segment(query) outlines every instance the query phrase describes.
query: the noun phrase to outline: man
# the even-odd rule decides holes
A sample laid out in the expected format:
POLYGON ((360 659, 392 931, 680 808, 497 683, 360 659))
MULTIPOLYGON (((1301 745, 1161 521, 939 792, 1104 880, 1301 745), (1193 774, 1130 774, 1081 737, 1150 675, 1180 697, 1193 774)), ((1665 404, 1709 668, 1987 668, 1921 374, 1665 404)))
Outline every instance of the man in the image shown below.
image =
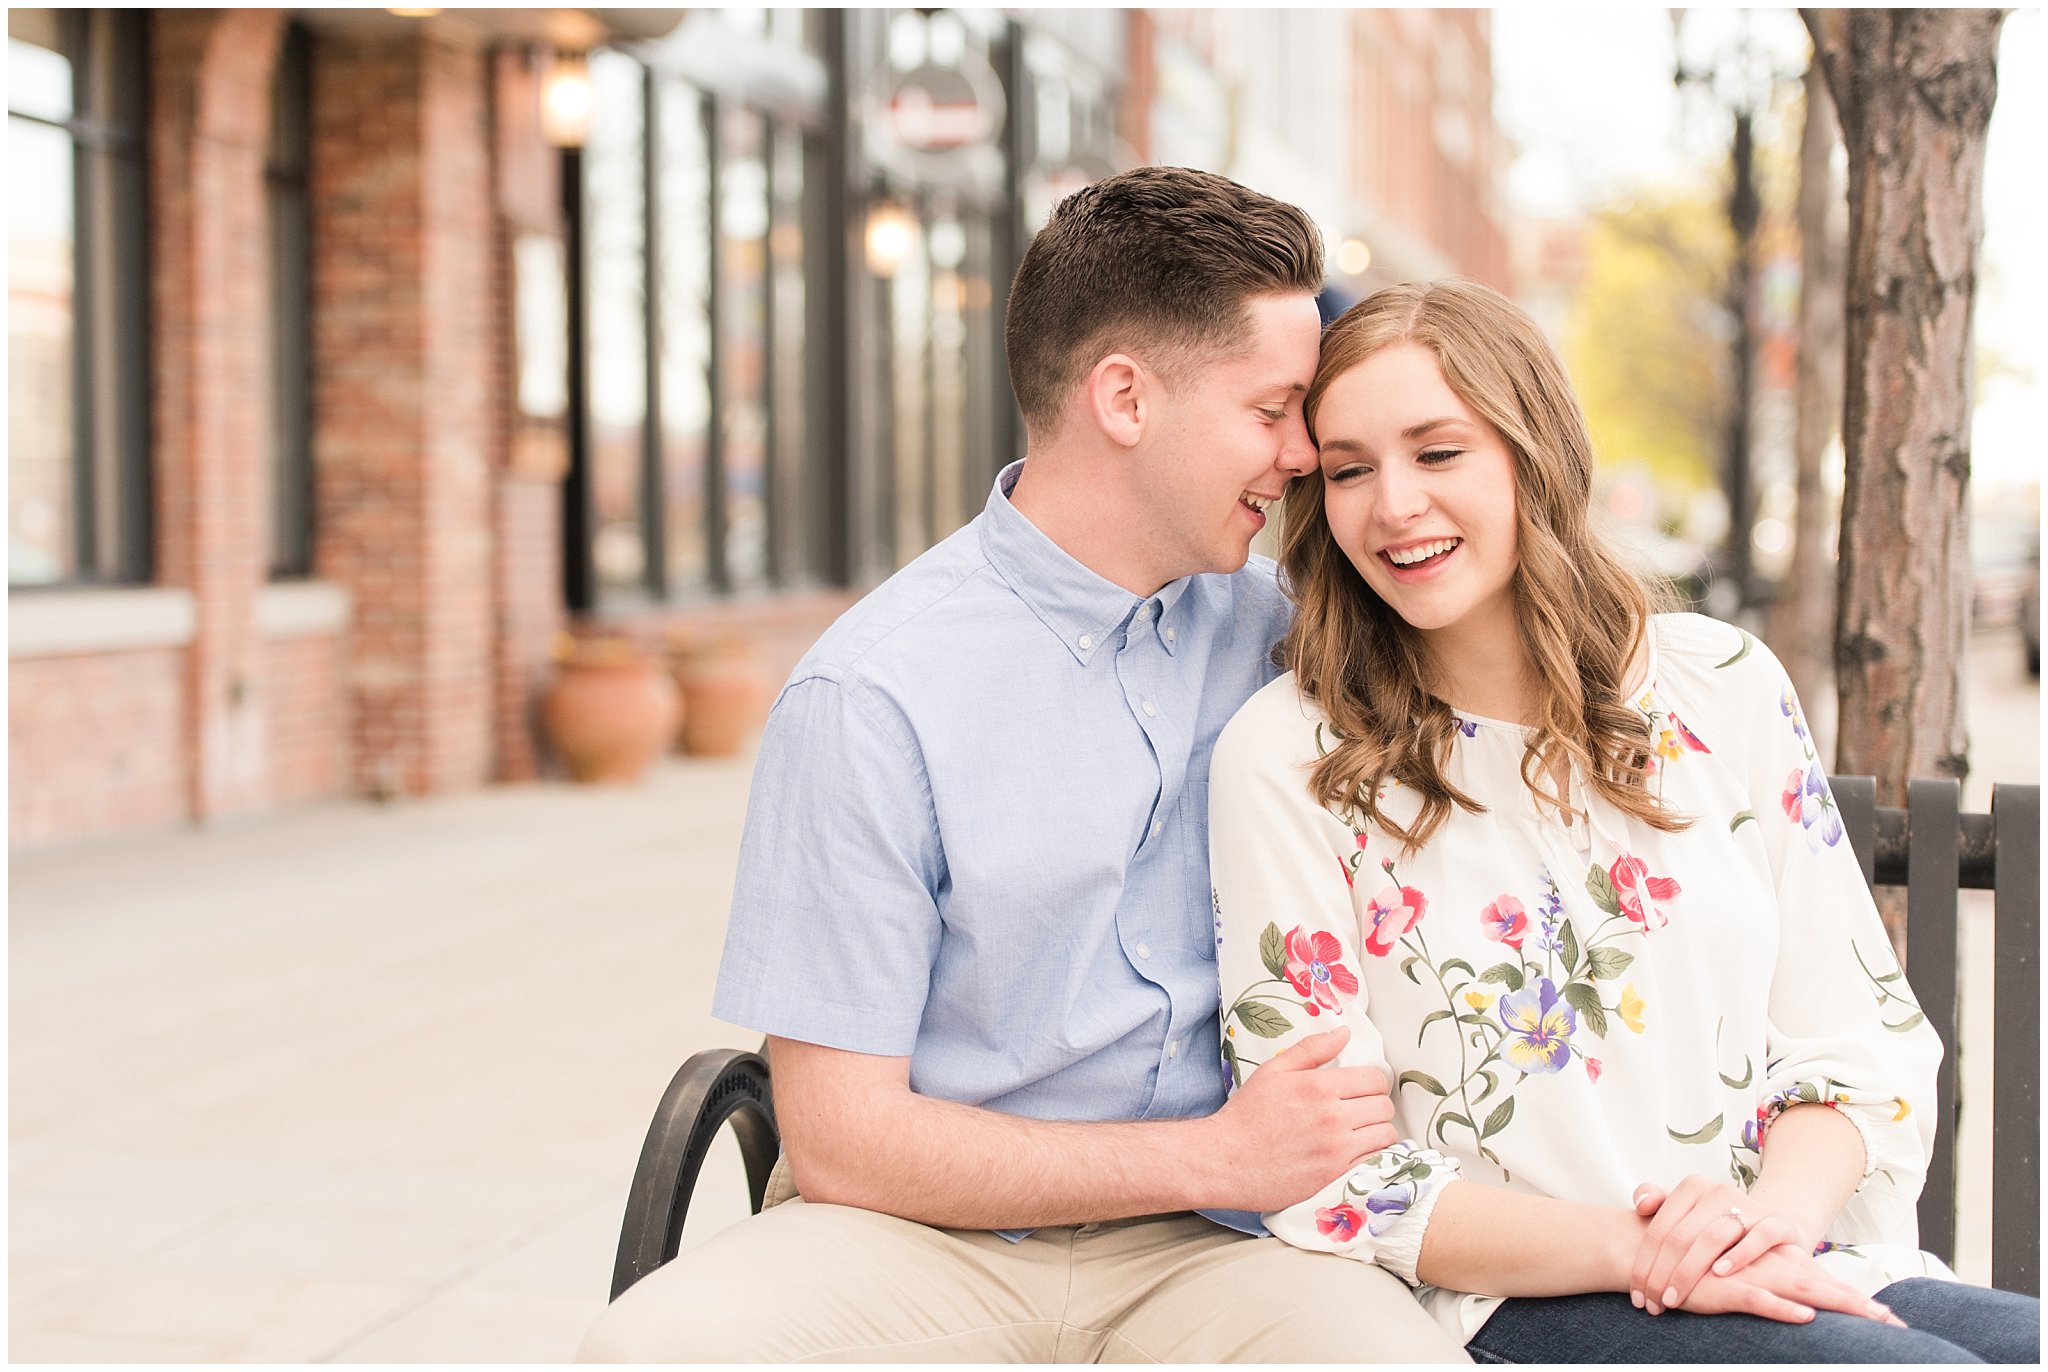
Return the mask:
POLYGON ((1287 612, 1269 561, 1248 564, 1249 544, 1290 479, 1316 466, 1300 407, 1319 349, 1320 235, 1303 213, 1206 172, 1146 167, 1065 199, 1025 253, 1010 298, 1005 340, 1028 456, 1003 472, 983 514, 872 592, 819 640, 780 696, 761 744, 714 1013, 769 1034, 785 1169, 800 1195, 728 1230, 637 1284, 602 1319, 583 1350, 589 1360, 1463 1360, 1398 1281, 1378 1269, 1301 1252, 1191 1214, 1198 1207, 1257 1214, 1296 1201, 1393 1139, 1385 1080, 1369 1069, 1314 1070, 1341 1047, 1341 1033, 1307 1041, 1224 1104, 1207 865, 1207 774, 1212 741, 1240 704, 1268 679, 1287 612))

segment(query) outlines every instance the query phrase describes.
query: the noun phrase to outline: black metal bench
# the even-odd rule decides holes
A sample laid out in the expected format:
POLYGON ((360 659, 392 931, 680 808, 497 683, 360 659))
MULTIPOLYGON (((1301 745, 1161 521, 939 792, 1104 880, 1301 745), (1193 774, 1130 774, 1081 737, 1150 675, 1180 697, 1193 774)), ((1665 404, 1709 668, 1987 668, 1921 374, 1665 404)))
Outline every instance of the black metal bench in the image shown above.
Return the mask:
MULTIPOLYGON (((1991 814, 1960 813, 1960 785, 1952 780, 1913 781, 1906 809, 1876 806, 1873 778, 1844 776, 1831 782, 1849 838, 1871 886, 1904 886, 1908 892, 1908 982, 1945 1048, 1937 1083, 1936 1146, 1919 1208, 1922 1247, 1952 1262, 1955 1242, 1956 1047, 1959 1000, 1958 901, 1960 889, 1994 890, 1995 1001, 2004 1032, 1994 1035, 1992 1282, 2001 1289, 2039 1294, 2038 942, 2040 850, 2039 786, 1995 785, 1991 814)), ((758 1213, 779 1146, 765 1053, 718 1048, 695 1054, 672 1079, 653 1120, 633 1179, 614 1270, 611 1299, 676 1255, 699 1170, 716 1135, 730 1121, 741 1146, 753 1210, 758 1213)))

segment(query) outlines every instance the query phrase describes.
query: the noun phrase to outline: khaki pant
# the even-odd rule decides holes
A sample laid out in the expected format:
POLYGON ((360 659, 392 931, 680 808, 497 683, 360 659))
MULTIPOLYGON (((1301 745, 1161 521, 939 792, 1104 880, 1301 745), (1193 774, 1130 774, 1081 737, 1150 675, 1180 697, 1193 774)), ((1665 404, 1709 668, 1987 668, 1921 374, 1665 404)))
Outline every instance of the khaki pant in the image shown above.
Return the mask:
POLYGON ((685 1362, 915 1361, 980 1362, 1465 1362, 1467 1357, 1396 1278, 1373 1266, 1235 1233, 1189 1213, 1044 1229, 1015 1244, 987 1231, 945 1230, 851 1207, 807 1204, 798 1197, 739 1223, 645 1277, 610 1307, 587 1336, 578 1361, 685 1362))

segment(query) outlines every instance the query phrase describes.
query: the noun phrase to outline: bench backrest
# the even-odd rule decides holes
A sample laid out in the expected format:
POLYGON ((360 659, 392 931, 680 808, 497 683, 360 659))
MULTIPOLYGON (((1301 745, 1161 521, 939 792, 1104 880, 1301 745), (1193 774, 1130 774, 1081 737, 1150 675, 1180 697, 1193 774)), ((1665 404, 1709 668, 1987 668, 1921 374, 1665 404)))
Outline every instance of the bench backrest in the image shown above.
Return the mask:
POLYGON ((1945 1049, 1937 1080, 1935 1148, 1918 1208, 1922 1247, 1952 1262, 1955 1248, 1956 1191, 1955 1128, 1959 1109, 1957 1028, 1960 994, 1958 899, 1962 888, 1994 891, 1994 1032, 1992 1048, 1992 1283, 2007 1290, 2039 1294, 2039 985, 2038 950, 2040 847, 2039 786, 1996 784, 1990 814, 1961 813, 1959 783, 1952 779, 1912 780, 1906 808, 1878 807, 1873 778, 1851 776, 1830 781, 1847 833, 1871 886, 1904 886, 1907 891, 1907 980, 1945 1049))

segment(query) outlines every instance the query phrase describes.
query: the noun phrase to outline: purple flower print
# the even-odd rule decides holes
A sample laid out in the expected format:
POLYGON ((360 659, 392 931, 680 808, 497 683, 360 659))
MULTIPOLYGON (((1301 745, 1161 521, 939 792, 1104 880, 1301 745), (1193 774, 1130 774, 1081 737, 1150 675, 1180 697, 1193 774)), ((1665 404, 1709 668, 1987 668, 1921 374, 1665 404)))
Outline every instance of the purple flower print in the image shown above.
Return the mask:
POLYGON ((1571 1060, 1570 1039, 1576 1030, 1576 1013, 1562 1000, 1554 983, 1546 977, 1518 992, 1503 995, 1498 1003, 1498 1014, 1507 1032, 1501 1047, 1502 1059, 1526 1074, 1557 1073, 1571 1060))
POLYGON ((1788 818, 1797 820, 1802 826, 1810 851, 1817 853, 1824 847, 1838 844, 1845 833, 1819 764, 1815 761, 1802 770, 1795 768, 1788 777, 1780 802, 1788 818))
POLYGON ((1395 1224, 1409 1209, 1415 1198, 1415 1188, 1413 1182, 1401 1181, 1379 1188, 1366 1196, 1367 1228, 1370 1235, 1377 1237, 1395 1224))
POLYGON ((1792 687, 1788 683, 1783 690, 1781 697, 1781 713, 1789 717, 1796 736, 1804 742, 1810 737, 1792 687))

